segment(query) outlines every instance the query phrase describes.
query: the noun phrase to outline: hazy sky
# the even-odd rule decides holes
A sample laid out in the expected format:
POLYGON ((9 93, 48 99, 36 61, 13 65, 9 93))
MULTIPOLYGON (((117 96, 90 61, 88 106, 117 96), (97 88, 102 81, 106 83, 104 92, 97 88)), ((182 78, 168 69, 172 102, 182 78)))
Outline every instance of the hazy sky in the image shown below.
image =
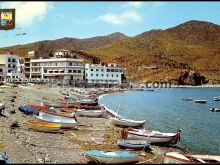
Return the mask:
POLYGON ((4 9, 7 8, 16 8, 16 29, 12 31, 0 31, 0 47, 11 46, 11 45, 27 43, 44 40, 51 40, 65 37, 86 38, 97 36, 107 35, 114 32, 120 32, 129 36, 133 36, 152 29, 166 29, 191 20, 198 20, 211 22, 220 25, 220 2, 161 2, 157 1, 141 2, 133 2, 131 1, 123 2, 49 2, 8 2, 0 1, 0 8, 4 9), (28 33, 25 35, 15 35, 21 33, 28 33))

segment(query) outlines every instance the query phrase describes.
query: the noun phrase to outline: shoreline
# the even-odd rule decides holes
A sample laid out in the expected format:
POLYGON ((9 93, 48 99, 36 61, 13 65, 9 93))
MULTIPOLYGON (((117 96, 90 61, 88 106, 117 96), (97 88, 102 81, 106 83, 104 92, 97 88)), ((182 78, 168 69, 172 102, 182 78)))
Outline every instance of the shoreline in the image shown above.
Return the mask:
MULTIPOLYGON (((6 108, 4 113, 5 117, 0 116, 1 129, 0 140, 0 151, 6 151, 12 163, 69 163, 86 164, 88 163, 87 159, 83 156, 84 151, 94 149, 104 149, 123 150, 116 145, 116 140, 120 139, 120 134, 121 128, 111 125, 109 118, 109 116, 100 118, 90 118, 77 116, 79 126, 78 130, 64 130, 64 134, 58 134, 39 132, 28 130, 25 124, 25 121, 34 119, 34 116, 28 116, 18 111, 18 107, 30 103, 39 105, 41 99, 50 100, 55 100, 61 97, 59 91, 65 89, 61 87, 50 87, 42 85, 34 85, 27 88, 18 87, 2 88, 4 93, 0 93, 2 97, 1 101, 6 102, 6 108), (19 127, 13 129, 9 127, 14 121, 18 121, 19 127), (14 113, 10 112, 14 111, 14 113)), ((184 152, 183 149, 170 146, 164 146, 150 145, 150 152, 146 151, 142 156, 143 151, 131 151, 139 156, 139 164, 148 163, 157 163, 155 164, 163 163, 164 155, 167 152, 175 151, 180 152, 184 152)), ((100 95, 99 98, 113 93, 130 92, 126 90, 127 91, 117 91, 105 93, 100 95)), ((71 88, 66 89, 71 91, 71 88)))

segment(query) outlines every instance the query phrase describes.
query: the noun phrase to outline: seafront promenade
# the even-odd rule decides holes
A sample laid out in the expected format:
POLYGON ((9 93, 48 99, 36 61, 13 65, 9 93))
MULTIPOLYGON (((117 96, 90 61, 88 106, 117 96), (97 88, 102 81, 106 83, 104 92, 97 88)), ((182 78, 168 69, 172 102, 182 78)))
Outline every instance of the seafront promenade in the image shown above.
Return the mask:
MULTIPOLYGON (((1 88, 1 102, 4 102, 6 107, 5 109, 4 116, 0 116, 0 151, 6 151, 8 156, 12 163, 83 163, 88 163, 88 160, 83 156, 84 151, 94 149, 107 149, 122 150, 116 144, 116 140, 120 139, 120 134, 121 128, 111 125, 108 114, 107 116, 100 118, 93 118, 81 117, 77 117, 78 125, 77 129, 71 130, 65 130, 61 133, 47 133, 28 130, 24 122, 33 118, 33 116, 28 116, 20 112, 17 107, 28 104, 33 104, 40 105, 40 100, 48 100, 52 101, 64 97, 58 92, 64 89, 64 88, 57 86, 37 85, 30 85, 26 86, 13 86, 6 88, 1 88), (12 123, 16 123, 17 127, 11 127, 12 123)), ((159 146, 151 145, 149 150, 143 151, 131 151, 139 155, 139 164, 154 163, 163 163, 165 152, 175 151, 182 152, 182 150, 175 147, 159 146)), ((66 90, 71 88, 65 88, 66 90)))

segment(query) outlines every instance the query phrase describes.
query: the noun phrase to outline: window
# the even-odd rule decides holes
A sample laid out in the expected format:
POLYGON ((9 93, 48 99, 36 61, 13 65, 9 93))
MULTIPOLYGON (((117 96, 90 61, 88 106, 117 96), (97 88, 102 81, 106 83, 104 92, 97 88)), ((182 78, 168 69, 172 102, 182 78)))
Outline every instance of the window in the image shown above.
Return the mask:
POLYGON ((12 71, 13 70, 8 70, 8 73, 11 73, 12 71))
POLYGON ((111 64, 111 68, 112 67, 115 65, 111 64))
POLYGON ((99 71, 99 69, 96 69, 96 71, 99 71))
POLYGON ((0 69, 0 72, 3 72, 3 69, 0 69))
POLYGON ((72 73, 72 70, 68 70, 68 73, 72 73))
POLYGON ((73 70, 73 73, 76 73, 76 70, 73 70))
POLYGON ((100 76, 98 75, 100 74, 96 74, 96 77, 100 76))
POLYGON ((113 69, 111 69, 111 72, 115 72, 115 70, 113 69))
POLYGON ((58 73, 58 70, 55 70, 55 73, 58 73))
POLYGON ((90 75, 93 76, 93 74, 90 75))
POLYGON ((88 74, 85 75, 88 76, 88 74))
POLYGON ((85 69, 88 70, 88 68, 85 69))
POLYGON ((93 71, 93 69, 90 70, 93 71))
POLYGON ((102 73, 104 70, 105 69, 101 69, 102 73))
POLYGON ((17 67, 15 66, 17 65, 13 65, 13 68, 17 67))
POLYGON ((11 58, 8 58, 8 62, 11 62, 11 58))
POLYGON ((118 77, 118 74, 115 76, 118 77))
POLYGON ((110 69, 107 69, 107 72, 110 72, 110 69))
POLYGON ((108 77, 110 75, 107 74, 106 76, 108 77))
POLYGON ((104 75, 105 74, 101 74, 102 78, 104 75))
POLYGON ((115 69, 115 72, 119 72, 119 69, 115 69))
POLYGON ((70 61, 69 65, 72 66, 72 63, 70 61))
POLYGON ((63 70, 61 71, 60 72, 60 73, 64 73, 64 70, 63 70))
POLYGON ((78 73, 81 73, 81 70, 78 70, 78 73))
POLYGON ((8 64, 9 69, 11 66, 11 64, 8 64))
POLYGON ((114 77, 113 73, 112 76, 113 77, 114 77))

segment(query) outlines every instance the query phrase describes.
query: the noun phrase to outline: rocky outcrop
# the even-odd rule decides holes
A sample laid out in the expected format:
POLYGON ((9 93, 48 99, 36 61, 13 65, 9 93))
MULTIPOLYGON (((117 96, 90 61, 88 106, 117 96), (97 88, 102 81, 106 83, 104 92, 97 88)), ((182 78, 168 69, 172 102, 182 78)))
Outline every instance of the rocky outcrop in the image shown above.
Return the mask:
POLYGON ((179 76, 178 79, 178 84, 181 85, 194 85, 192 86, 200 85, 208 83, 208 79, 199 73, 198 73, 194 71, 182 71, 179 76))

